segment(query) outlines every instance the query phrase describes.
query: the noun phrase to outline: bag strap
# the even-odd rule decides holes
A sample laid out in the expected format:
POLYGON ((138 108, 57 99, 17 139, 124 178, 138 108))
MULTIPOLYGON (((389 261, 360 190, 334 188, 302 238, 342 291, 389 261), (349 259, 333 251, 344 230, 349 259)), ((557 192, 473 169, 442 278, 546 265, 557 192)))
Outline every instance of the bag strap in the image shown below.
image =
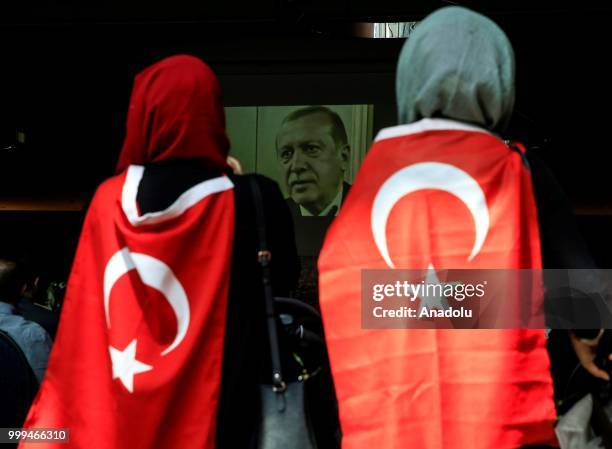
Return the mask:
POLYGON ((513 151, 519 154, 521 158, 523 163, 527 168, 529 170, 531 170, 531 168, 528 160, 526 155, 527 151, 527 149, 523 143, 517 141, 513 141, 507 140, 509 141, 505 141, 508 147, 513 151))
POLYGON ((251 176, 249 179, 254 202, 256 223, 259 243, 259 249, 257 254, 258 262, 262 270, 262 281, 264 289, 267 329, 269 340, 272 368, 272 389, 276 392, 282 392, 286 390, 286 385, 283 379, 277 329, 276 324, 276 318, 270 272, 270 263, 272 255, 268 248, 266 236, 265 217, 263 207, 262 193, 255 177, 251 176))

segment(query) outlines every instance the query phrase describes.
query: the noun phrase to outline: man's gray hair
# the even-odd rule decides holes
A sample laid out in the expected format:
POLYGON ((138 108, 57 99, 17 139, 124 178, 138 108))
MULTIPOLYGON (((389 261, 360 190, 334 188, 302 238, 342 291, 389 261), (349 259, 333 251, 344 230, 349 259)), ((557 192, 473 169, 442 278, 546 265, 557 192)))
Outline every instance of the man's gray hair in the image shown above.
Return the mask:
POLYGON ((292 112, 284 118, 282 125, 284 125, 288 122, 294 121, 303 117, 319 113, 325 114, 329 119, 331 126, 331 134, 337 146, 343 146, 348 144, 348 138, 344 124, 339 114, 324 106, 310 106, 298 109, 292 112))

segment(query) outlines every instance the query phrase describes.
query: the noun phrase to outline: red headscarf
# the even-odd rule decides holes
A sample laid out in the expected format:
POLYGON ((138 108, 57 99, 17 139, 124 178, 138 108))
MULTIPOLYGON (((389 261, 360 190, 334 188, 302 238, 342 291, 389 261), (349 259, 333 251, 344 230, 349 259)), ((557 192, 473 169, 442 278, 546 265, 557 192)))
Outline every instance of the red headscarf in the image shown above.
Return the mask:
POLYGON ((179 55, 167 58, 147 68, 136 76, 130 102, 127 123, 126 136, 115 172, 120 173, 131 164, 141 165, 162 160, 177 159, 198 159, 207 167, 225 169, 229 145, 225 132, 225 122, 219 83, 214 73, 205 63, 194 57, 186 55, 179 55))

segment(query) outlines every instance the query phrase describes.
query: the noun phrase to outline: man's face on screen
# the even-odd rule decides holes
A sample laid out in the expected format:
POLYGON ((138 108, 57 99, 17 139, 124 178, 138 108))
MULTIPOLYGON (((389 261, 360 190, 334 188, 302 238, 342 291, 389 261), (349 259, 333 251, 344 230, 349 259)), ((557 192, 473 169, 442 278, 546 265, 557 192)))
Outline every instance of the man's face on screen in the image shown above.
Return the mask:
POLYGON ((348 158, 348 146, 337 145, 332 135, 332 124, 326 113, 313 113, 285 123, 277 136, 277 155, 281 165, 286 186, 292 199, 315 215, 324 210, 334 199, 342 185, 348 158))

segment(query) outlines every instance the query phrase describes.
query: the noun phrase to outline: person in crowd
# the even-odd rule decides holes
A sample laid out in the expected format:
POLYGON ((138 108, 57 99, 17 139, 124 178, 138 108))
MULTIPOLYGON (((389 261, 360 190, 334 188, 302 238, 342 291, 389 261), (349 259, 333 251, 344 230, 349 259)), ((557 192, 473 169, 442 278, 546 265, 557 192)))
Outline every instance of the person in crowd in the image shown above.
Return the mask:
MULTIPOLYGON (((259 243, 249 176, 233 176, 227 162, 228 144, 218 79, 207 65, 193 56, 179 55, 161 60, 142 71, 135 79, 127 119, 126 135, 115 174, 98 188, 89 208, 68 283, 60 324, 46 379, 26 422, 25 427, 69 428, 71 448, 103 448, 248 448, 256 439, 259 416, 259 384, 269 379, 265 307, 261 274, 257 259, 259 243)), ((284 296, 294 286, 299 270, 289 211, 278 186, 266 177, 254 176, 262 194, 274 292, 284 296)))
POLYGON ((0 258, 0 329, 8 334, 20 347, 27 359, 39 383, 42 381, 47 365, 52 345, 51 337, 38 323, 26 319, 17 312, 16 308, 24 283, 20 268, 15 261, 0 258))
POLYGON ((44 286, 46 285, 40 273, 32 264, 25 262, 21 262, 24 267, 24 285, 21 291, 20 299, 16 305, 18 313, 28 320, 36 322, 45 329, 52 339, 54 339, 57 329, 59 319, 58 314, 46 308, 42 304, 46 303, 46 292, 44 286))
MULTIPOLYGON (((535 329, 363 329, 360 305, 362 269, 438 269, 541 268, 552 261, 551 247, 569 236, 550 230, 556 217, 542 217, 547 208, 541 204, 555 186, 548 184, 541 164, 531 166, 523 148, 500 139, 510 120, 514 105, 514 54, 509 40, 496 24, 479 14, 460 7, 447 7, 433 13, 419 24, 402 49, 398 64, 396 84, 399 126, 382 130, 368 153, 340 213, 329 230, 319 261, 321 306, 339 404, 344 448, 509 448, 555 445, 553 425, 556 417, 552 381, 544 331, 535 329)), ((574 251, 584 250, 576 244, 574 251)))

